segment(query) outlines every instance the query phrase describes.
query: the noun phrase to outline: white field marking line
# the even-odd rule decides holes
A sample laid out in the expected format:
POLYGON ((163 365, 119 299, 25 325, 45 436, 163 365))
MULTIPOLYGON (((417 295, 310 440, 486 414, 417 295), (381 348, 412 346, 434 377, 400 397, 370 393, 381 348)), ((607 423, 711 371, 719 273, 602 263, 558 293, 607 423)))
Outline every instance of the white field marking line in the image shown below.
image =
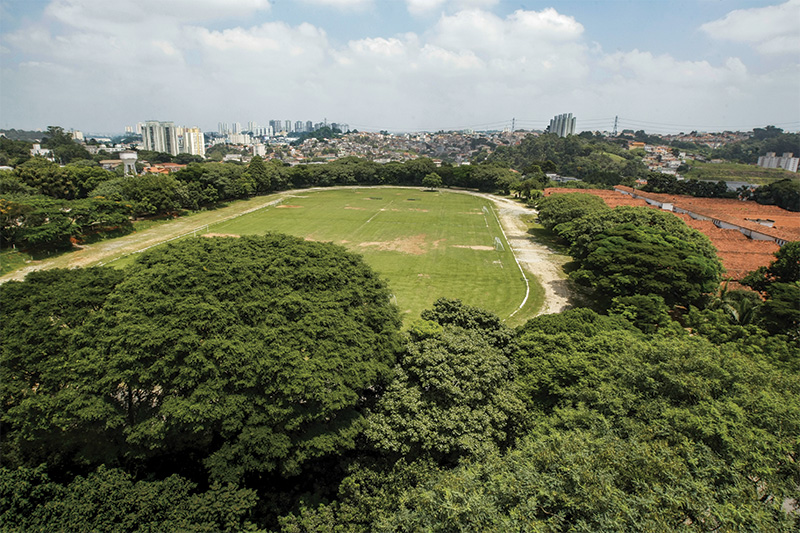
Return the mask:
POLYGON ((381 208, 365 222, 360 226, 353 231, 353 235, 354 235, 370 222, 393 203, 394 199, 387 204, 382 208, 381 208))
MULTIPOLYGON (((185 233, 179 235, 146 247, 112 259, 108 262, 112 262, 121 259, 130 255, 141 253, 156 246, 192 235, 196 237, 197 231, 209 231, 209 227, 213 225, 217 225, 253 212, 276 205, 286 200, 286 197, 282 197, 266 204, 255 207, 240 213, 235 214, 215 222, 199 226, 185 233)), ((106 262, 101 262, 96 265, 99 266, 103 266, 106 262)))
POLYGON ((508 318, 512 317, 523 308, 526 303, 530 293, 530 284, 521 265, 517 256, 507 238, 504 228, 500 222, 495 209, 494 202, 492 202, 492 206, 491 208, 504 239, 508 245, 522 276, 526 286, 526 291, 525 296, 522 302, 516 310, 510 314, 508 318))

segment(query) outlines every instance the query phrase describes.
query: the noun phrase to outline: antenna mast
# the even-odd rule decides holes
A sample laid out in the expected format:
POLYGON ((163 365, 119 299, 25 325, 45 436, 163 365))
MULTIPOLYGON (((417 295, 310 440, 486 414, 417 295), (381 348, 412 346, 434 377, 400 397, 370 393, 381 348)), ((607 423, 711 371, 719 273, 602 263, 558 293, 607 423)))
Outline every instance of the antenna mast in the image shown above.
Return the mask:
POLYGON ((612 136, 615 137, 617 136, 618 124, 618 116, 615 116, 614 126, 613 129, 612 136))

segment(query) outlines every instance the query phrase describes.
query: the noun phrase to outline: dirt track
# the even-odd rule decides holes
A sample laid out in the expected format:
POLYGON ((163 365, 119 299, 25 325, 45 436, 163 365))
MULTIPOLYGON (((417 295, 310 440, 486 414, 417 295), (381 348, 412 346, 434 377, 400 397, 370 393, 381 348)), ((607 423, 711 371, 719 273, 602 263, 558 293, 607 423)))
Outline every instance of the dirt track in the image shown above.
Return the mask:
MULTIPOLYGON (((253 211, 278 204, 300 191, 286 191, 276 195, 255 198, 213 211, 208 211, 177 219, 170 223, 115 239, 84 246, 77 250, 51 259, 32 262, 27 266, 0 277, 0 283, 11 280, 22 280, 29 272, 53 268, 77 268, 100 265, 130 254, 140 252, 157 244, 189 234, 208 234, 207 226, 246 214, 253 211)), ((528 276, 534 275, 545 289, 544 305, 538 314, 556 313, 569 306, 569 292, 562 268, 564 260, 546 247, 535 242, 527 232, 527 227, 522 219, 524 215, 535 215, 535 211, 511 200, 492 195, 467 191, 450 191, 472 194, 491 200, 495 204, 497 214, 513 252, 528 276)))
POLYGON ((507 240, 518 260, 528 275, 534 275, 542 285, 545 291, 544 304, 537 314, 557 313, 567 308, 570 304, 570 297, 566 277, 563 272, 563 265, 567 260, 555 254, 549 249, 533 240, 522 217, 526 215, 535 215, 536 211, 514 201, 488 194, 472 193, 491 200, 496 206, 498 217, 505 232, 507 240))

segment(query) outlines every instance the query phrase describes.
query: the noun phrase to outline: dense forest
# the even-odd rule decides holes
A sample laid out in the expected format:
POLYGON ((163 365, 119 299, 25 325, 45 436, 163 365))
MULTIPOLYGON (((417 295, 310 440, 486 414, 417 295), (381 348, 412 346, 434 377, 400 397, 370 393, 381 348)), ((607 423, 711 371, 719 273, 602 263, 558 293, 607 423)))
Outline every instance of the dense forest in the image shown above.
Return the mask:
POLYGON ((149 250, 123 271, 104 268, 42 271, 0 286, 3 309, 0 384, 3 466, 0 470, 0 524, 9 531, 397 531, 797 531, 800 478, 800 243, 785 244, 771 264, 745 279, 753 291, 720 290, 720 265, 708 240, 676 218, 646 208, 607 208, 595 197, 574 194, 550 196, 539 203, 541 222, 567 243, 575 264, 571 278, 583 291, 583 307, 535 318, 513 331, 494 315, 454 300, 442 300, 403 327, 383 281, 357 256, 336 245, 283 236, 185 239, 149 250))

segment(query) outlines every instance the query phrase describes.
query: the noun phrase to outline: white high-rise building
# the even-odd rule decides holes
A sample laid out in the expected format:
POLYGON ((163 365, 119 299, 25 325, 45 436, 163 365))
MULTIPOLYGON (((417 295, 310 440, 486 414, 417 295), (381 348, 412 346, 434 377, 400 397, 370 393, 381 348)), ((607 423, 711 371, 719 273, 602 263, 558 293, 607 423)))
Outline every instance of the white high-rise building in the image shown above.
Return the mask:
POLYGON ((553 133, 563 137, 574 134, 576 126, 576 118, 572 116, 572 113, 565 113, 567 114, 556 115, 550 122, 547 131, 549 133, 553 133))
POLYGON ((187 153, 200 156, 205 157, 205 141, 203 133, 199 127, 183 127, 178 129, 179 148, 181 153, 187 153))
POLYGON ((179 154, 179 150, 176 127, 173 122, 145 121, 142 130, 142 134, 145 150, 168 153, 173 156, 179 154))
POLYGON ((288 133, 290 133, 292 130, 292 124, 291 120, 285 120, 284 123, 284 131, 288 133))

